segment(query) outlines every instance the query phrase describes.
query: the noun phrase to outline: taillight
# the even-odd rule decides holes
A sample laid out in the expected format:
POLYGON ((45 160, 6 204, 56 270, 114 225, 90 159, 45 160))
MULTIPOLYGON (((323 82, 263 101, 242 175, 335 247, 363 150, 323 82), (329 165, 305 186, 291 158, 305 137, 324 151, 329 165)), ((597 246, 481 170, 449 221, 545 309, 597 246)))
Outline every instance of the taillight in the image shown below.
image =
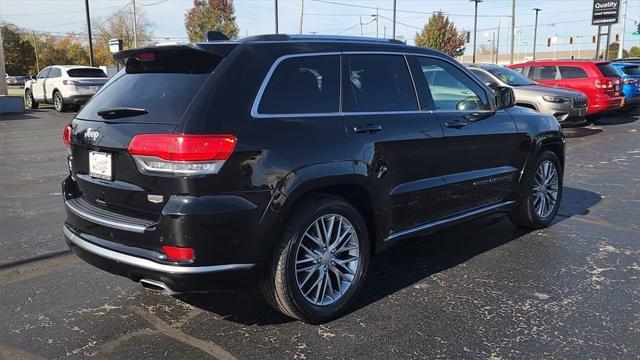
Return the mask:
POLYGON ((63 140, 66 146, 70 146, 71 144, 71 139, 72 127, 69 125, 68 125, 64 128, 63 133, 63 140))
POLYGON ((162 246, 162 251, 166 254, 168 259, 172 261, 189 261, 195 258, 194 250, 191 248, 184 247, 166 246, 162 246))
POLYGON ((63 84, 66 85, 71 85, 75 86, 79 84, 79 82, 74 80, 63 80, 63 84))
POLYGON ((195 135, 173 134, 142 134, 134 136, 129 145, 128 150, 135 160, 140 171, 150 173, 166 173, 178 175, 196 175, 217 173, 234 150, 237 139, 234 135, 195 135))

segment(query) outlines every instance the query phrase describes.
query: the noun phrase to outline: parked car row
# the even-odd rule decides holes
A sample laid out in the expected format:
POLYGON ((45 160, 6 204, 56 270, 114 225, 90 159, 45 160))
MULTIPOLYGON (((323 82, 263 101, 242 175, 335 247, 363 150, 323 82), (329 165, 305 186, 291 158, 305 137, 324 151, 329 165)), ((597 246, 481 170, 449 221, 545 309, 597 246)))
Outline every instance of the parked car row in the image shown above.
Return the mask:
POLYGON ((6 75, 6 81, 7 85, 24 85, 25 83, 29 78, 28 76, 12 76, 6 75))
POLYGON ((107 82, 108 78, 104 71, 98 68, 86 66, 70 65, 57 65, 46 67, 37 75, 26 81, 24 90, 25 104, 28 108, 37 109, 40 103, 46 103, 53 104, 56 111, 62 112, 69 108, 73 108, 77 109, 88 100, 107 82))

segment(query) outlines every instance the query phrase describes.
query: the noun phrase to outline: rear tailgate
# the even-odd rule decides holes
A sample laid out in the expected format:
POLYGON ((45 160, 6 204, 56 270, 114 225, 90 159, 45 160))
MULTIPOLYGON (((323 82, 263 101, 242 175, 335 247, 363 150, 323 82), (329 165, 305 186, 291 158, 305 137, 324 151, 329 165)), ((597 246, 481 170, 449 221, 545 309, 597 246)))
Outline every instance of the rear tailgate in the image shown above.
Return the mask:
MULTIPOLYGON (((76 204, 107 218, 114 217, 133 223, 157 222, 172 190, 173 176, 162 174, 147 175, 139 169, 134 159, 128 152, 128 147, 133 137, 139 134, 170 134, 174 132, 186 110, 222 59, 219 55, 188 46, 183 47, 157 48, 126 52, 125 68, 113 77, 86 105, 72 122, 70 167, 78 189, 76 204)), ((77 220, 72 225, 85 232, 105 238, 113 237, 113 229, 90 222, 77 220)), ((121 236, 125 241, 128 236, 121 236)))

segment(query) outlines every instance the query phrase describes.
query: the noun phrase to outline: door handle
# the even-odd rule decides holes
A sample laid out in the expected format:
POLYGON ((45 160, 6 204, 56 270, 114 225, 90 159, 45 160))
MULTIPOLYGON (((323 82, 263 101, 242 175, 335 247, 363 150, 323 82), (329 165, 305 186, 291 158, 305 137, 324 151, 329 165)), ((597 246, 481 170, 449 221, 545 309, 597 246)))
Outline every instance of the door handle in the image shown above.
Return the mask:
POLYGON ((460 120, 453 120, 455 121, 445 122, 445 127, 450 128, 454 128, 458 129, 462 128, 468 124, 464 121, 460 120))
POLYGON ((383 128, 381 125, 377 124, 363 124, 365 125, 354 126, 353 130, 354 130, 355 133, 374 133, 382 130, 383 128))

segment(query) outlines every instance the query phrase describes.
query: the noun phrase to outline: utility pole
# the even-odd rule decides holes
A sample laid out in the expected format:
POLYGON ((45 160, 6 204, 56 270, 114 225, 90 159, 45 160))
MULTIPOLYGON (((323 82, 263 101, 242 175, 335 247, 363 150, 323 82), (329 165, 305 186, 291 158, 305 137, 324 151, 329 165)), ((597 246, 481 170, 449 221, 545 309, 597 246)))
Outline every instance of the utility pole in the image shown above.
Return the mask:
POLYGON ((8 95, 8 87, 7 89, 6 75, 5 76, 5 77, 1 77, 2 74, 6 74, 4 53, 3 47, 3 43, 1 31, 0 32, 0 77, 3 79, 0 79, 0 96, 4 96, 8 95))
POLYGON ((627 12, 628 0, 624 0, 623 4, 624 8, 623 7, 622 26, 622 30, 619 47, 618 54, 618 58, 623 58, 624 56, 624 46, 626 27, 626 20, 627 12))
POLYGON ((539 12, 543 9, 538 8, 534 8, 535 14, 534 36, 533 43, 533 53, 532 58, 534 62, 536 59, 536 50, 537 40, 538 20, 538 16, 539 12))
POLYGON ((304 0, 301 0, 301 7, 300 20, 299 33, 302 34, 303 32, 303 26, 304 8, 304 0))
POLYGON ((499 48, 500 40, 500 33, 501 27, 500 18, 498 18, 497 41, 496 39, 496 62, 494 63, 498 64, 499 62, 500 46, 499 48))
POLYGON ((376 13, 375 17, 376 25, 376 38, 380 37, 379 36, 379 17, 378 8, 376 5, 376 13))
MULTIPOLYGON (((88 34, 89 54, 89 62, 90 66, 94 66, 93 52, 92 39, 91 27, 90 18, 90 13, 88 0, 85 0, 85 10, 86 14, 87 30, 88 34)), ((35 39, 35 30, 34 32, 34 41, 35 39)), ((36 60, 37 58, 37 49, 36 51, 36 60)))
POLYGON ((478 3, 483 2, 483 0, 469 0, 475 3, 474 27, 473 48, 473 52, 472 63, 476 63, 476 50, 477 30, 477 23, 478 7, 478 3))
POLYGON ((36 67, 37 71, 36 74, 40 72, 38 55, 37 44, 37 40, 35 31, 33 28, 32 32, 33 30, 34 48, 35 53, 36 67))
POLYGON ((394 0, 393 3, 393 16, 392 35, 392 39, 396 39, 396 5, 397 0, 394 0))
POLYGON ((361 38, 363 35, 363 28, 362 17, 358 18, 360 19, 359 26, 360 24, 360 28, 361 38))
POLYGON ((492 36, 491 49, 491 58, 490 62, 494 62, 494 50, 496 42, 496 32, 493 32, 492 36))
POLYGON ((137 42, 137 21, 136 8, 136 4, 135 0, 132 0, 133 10, 133 34, 134 48, 136 48, 138 47, 137 42))
POLYGON ((515 4, 516 0, 512 0, 512 13, 511 17, 512 21, 511 26, 511 40, 510 59, 510 64, 514 64, 514 57, 515 37, 515 4))
POLYGON ((275 14, 275 33, 277 34, 279 33, 278 26, 278 0, 274 0, 275 14))

